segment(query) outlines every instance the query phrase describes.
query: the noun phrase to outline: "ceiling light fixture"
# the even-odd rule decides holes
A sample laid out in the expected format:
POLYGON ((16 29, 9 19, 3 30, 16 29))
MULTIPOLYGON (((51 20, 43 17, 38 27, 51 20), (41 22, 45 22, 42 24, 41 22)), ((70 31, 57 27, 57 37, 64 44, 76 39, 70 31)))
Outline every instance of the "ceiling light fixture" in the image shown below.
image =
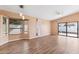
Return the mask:
POLYGON ((19 5, 20 9, 21 7, 21 12, 18 14, 21 16, 24 21, 25 17, 24 15, 23 17, 23 10, 24 12, 23 8, 24 10, 24 5, 19 5))
POLYGON ((23 15, 22 17, 23 21, 25 18, 23 15))
POLYGON ((18 14, 21 16, 23 16, 23 14, 21 13, 18 14))
POLYGON ((19 5, 20 8, 24 8, 24 6, 23 5, 19 5))

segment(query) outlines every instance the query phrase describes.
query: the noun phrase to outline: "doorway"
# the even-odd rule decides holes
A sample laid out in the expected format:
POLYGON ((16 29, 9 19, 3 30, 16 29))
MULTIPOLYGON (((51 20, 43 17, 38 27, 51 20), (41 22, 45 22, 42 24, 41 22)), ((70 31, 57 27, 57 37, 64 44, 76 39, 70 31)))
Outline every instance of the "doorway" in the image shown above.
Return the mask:
POLYGON ((22 20, 22 19, 8 18, 7 17, 3 18, 3 24, 4 28, 3 26, 4 31, 3 29, 3 34, 8 34, 8 39, 11 41, 23 39, 28 39, 29 37, 28 24, 28 20, 26 19, 22 20), (7 25, 6 26, 6 24, 7 24, 7 25))

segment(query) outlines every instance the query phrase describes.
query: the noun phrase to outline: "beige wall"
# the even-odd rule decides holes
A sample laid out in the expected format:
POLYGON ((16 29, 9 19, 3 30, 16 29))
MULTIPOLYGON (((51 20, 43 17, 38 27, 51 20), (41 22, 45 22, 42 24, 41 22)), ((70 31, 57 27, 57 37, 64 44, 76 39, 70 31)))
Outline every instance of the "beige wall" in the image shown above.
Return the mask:
POLYGON ((68 22, 79 21, 79 12, 72 14, 61 18, 57 21, 59 22, 68 22))
POLYGON ((33 18, 29 20, 29 33, 30 39, 40 37, 45 36, 50 34, 50 21, 46 20, 38 19, 38 21, 36 21, 36 18, 33 18), (35 34, 38 33, 38 36, 35 34))
POLYGON ((56 24, 63 22, 72 22, 79 21, 79 12, 75 13, 71 15, 66 16, 59 19, 57 19, 53 21, 51 21, 51 34, 58 34, 58 25, 56 24))
POLYGON ((51 24, 51 33, 52 35, 56 35, 58 32, 58 27, 57 29, 58 26, 57 21, 52 21, 51 24))

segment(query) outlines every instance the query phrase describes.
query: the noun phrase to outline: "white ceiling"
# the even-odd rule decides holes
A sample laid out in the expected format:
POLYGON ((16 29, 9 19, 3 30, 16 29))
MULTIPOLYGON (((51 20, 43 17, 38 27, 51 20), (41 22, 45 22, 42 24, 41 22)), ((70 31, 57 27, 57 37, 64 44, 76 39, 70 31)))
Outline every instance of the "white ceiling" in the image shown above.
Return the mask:
POLYGON ((24 5, 24 9, 19 8, 19 6, 17 5, 0 5, 0 9, 2 9, 15 12, 20 13, 21 12, 27 15, 32 16, 43 19, 51 20, 55 19, 68 15, 79 11, 79 6, 77 5, 24 5))

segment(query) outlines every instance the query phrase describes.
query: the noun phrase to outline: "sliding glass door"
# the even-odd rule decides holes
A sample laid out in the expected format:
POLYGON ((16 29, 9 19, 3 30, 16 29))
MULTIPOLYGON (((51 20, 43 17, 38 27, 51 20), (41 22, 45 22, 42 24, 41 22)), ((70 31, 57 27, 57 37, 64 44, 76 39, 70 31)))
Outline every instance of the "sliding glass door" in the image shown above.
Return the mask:
POLYGON ((67 23, 67 36, 70 36, 77 37, 77 22, 73 22, 71 23, 67 23))
POLYGON ((78 37, 79 35, 78 34, 79 30, 77 29, 79 29, 79 25, 78 22, 67 22, 65 23, 61 23, 57 24, 60 26, 58 26, 59 30, 59 35, 63 35, 67 36, 78 37))
POLYGON ((66 37, 66 23, 61 23, 57 26, 59 26, 59 35, 65 35, 66 37))

